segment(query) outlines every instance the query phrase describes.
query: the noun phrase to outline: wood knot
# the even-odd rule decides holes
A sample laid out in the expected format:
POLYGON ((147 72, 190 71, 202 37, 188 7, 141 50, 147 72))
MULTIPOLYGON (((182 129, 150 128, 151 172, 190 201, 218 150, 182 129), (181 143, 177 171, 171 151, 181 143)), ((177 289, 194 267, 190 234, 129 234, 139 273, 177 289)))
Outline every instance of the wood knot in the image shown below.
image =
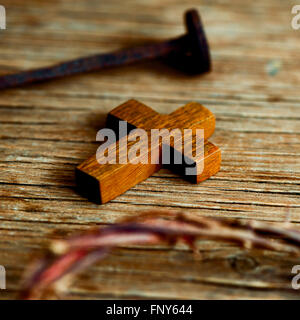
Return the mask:
POLYGON ((252 271, 258 267, 259 263, 252 257, 248 255, 244 254, 237 254, 239 255, 232 256, 228 258, 230 266, 231 266, 233 270, 239 273, 246 273, 250 271, 252 271))

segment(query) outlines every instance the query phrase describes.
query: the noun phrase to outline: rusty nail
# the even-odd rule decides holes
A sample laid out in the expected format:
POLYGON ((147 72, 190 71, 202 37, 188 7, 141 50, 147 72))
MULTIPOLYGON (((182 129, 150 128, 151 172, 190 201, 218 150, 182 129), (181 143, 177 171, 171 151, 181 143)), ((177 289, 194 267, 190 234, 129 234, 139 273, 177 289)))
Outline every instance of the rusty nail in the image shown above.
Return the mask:
POLYGON ((113 53, 101 54, 85 57, 55 65, 50 67, 40 68, 0 77, 0 89, 16 87, 32 83, 42 82, 49 80, 87 72, 96 71, 106 68, 120 66, 140 61, 153 59, 161 57, 165 57, 167 62, 185 72, 192 74, 199 74, 210 71, 211 64, 209 48, 199 14, 194 8, 185 12, 185 22, 187 30, 186 34, 180 37, 163 42, 127 49, 113 53))

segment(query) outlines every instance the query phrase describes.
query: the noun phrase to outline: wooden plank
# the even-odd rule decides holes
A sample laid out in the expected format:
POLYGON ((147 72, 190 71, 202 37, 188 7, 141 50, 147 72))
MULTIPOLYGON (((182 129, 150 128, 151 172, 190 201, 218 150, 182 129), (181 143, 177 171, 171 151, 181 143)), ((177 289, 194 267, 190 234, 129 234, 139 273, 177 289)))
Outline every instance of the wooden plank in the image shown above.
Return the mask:
MULTIPOLYGON (((101 1, 46 0, 38 3, 34 0, 1 0, 7 11, 8 29, 1 33, 0 75, 46 65, 81 56, 118 49, 177 36, 185 32, 181 14, 190 6, 200 10, 212 51, 213 73, 192 78, 157 61, 149 62, 22 88, 0 92, 0 264, 6 266, 8 291, 0 291, 0 299, 15 297, 24 268, 47 244, 49 240, 62 238, 97 225, 107 225, 151 209, 167 208, 174 211, 183 210, 193 215, 222 216, 273 221, 284 221, 288 218, 298 226, 300 222, 300 155, 299 33, 290 27, 292 1, 263 0, 258 3, 235 0, 192 1, 172 0, 165 2, 154 0, 150 4, 140 0, 128 1, 124 7, 119 0, 101 1), (169 114, 180 106, 192 101, 201 103, 216 115, 216 129, 211 141, 221 148, 223 157, 220 173, 199 185, 191 185, 170 171, 163 169, 114 200, 102 206, 89 202, 75 191, 74 168, 95 152, 98 145, 95 141, 97 131, 104 126, 107 113, 120 104, 131 98, 137 99, 163 114, 169 114), (271 75, 267 68, 272 61, 278 65, 277 75, 271 75)), ((109 258, 87 270, 71 288, 68 298, 92 299, 107 298, 151 298, 234 299, 245 298, 286 299, 299 298, 299 293, 290 287, 292 265, 299 264, 298 259, 279 253, 246 251, 225 243, 199 240, 199 247, 204 256, 204 262, 195 261, 186 247, 180 244, 170 249, 164 246, 143 248, 129 247, 118 249, 109 258)))

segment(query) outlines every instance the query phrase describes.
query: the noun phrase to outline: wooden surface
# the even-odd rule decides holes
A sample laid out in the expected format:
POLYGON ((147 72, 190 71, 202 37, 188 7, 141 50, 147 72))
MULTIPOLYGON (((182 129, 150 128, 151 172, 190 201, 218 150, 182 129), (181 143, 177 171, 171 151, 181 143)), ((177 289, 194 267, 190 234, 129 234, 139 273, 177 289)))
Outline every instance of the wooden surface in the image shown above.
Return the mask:
MULTIPOLYGON (((0 33, 0 73, 4 74, 59 62, 65 59, 112 50, 179 35, 184 32, 182 17, 184 11, 192 6, 200 10, 212 51, 213 73, 197 77, 189 77, 158 62, 151 62, 24 88, 0 92, 0 264, 6 266, 8 290, 0 292, 0 298, 15 298, 21 275, 33 255, 41 251, 50 239, 63 237, 98 225, 105 225, 153 208, 166 208, 186 211, 193 215, 223 216, 272 221, 284 221, 288 215, 294 224, 300 223, 300 166, 299 161, 300 59, 300 32, 290 28, 291 8, 295 1, 267 0, 256 2, 237 0, 184 1, 180 0, 156 1, 123 1, 73 0, 39 1, 1 0, 7 11, 7 30, 0 33), (192 185, 169 171, 162 170, 109 203, 100 206, 89 202, 75 192, 74 168, 96 151, 95 134, 104 124, 106 114, 116 106, 131 98, 135 98, 161 113, 169 113, 188 102, 197 101, 210 109, 216 116, 216 129, 211 141, 221 148, 223 157, 220 173, 198 185, 192 185)), ((117 250, 109 258, 87 270, 71 288, 68 298, 197 298, 245 299, 250 298, 299 298, 300 292, 291 289, 291 268, 300 260, 280 253, 245 251, 231 244, 201 241, 199 245, 205 261, 195 261, 185 246, 144 248, 128 247, 117 250)))

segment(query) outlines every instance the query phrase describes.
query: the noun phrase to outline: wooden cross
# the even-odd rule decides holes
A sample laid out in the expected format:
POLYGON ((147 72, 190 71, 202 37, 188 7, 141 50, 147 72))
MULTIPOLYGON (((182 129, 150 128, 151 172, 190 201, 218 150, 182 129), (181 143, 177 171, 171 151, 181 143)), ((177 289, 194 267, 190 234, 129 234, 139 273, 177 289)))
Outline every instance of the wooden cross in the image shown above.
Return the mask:
MULTIPOLYGON (((130 100, 112 110, 108 115, 107 120, 107 127, 117 131, 119 125, 119 121, 126 121, 130 130, 138 128, 143 129, 148 133, 153 129, 178 129, 182 131, 185 129, 192 129, 193 133, 193 140, 189 143, 193 143, 193 152, 195 148, 194 133, 196 129, 204 129, 204 137, 205 141, 203 154, 200 158, 195 160, 192 165, 188 165, 184 162, 181 164, 174 163, 173 158, 167 167, 183 175, 194 184, 207 179, 219 171, 221 160, 221 154, 220 149, 206 140, 213 134, 215 127, 215 116, 207 109, 198 103, 192 102, 180 108, 168 115, 162 115, 156 112, 149 107, 135 100, 130 100), (184 170, 189 166, 196 168, 195 174, 190 176, 186 175, 184 170), (196 170, 202 166, 201 170, 196 170)), ((151 154, 157 157, 156 163, 134 163, 99 164, 96 154, 89 158, 76 168, 76 180, 79 191, 91 200, 103 204, 113 199, 147 178, 159 170, 162 166, 161 156, 162 142, 156 150, 151 150, 152 147, 148 142, 146 148, 148 152, 148 156, 151 154)), ((128 137, 118 137, 119 139, 114 147, 119 158, 119 146, 122 145, 122 140, 128 137)), ((175 141, 170 142, 171 154, 174 154, 175 141)), ((134 143, 126 141, 125 147, 129 148, 134 143)), ((182 154, 183 159, 186 156, 182 154)))

